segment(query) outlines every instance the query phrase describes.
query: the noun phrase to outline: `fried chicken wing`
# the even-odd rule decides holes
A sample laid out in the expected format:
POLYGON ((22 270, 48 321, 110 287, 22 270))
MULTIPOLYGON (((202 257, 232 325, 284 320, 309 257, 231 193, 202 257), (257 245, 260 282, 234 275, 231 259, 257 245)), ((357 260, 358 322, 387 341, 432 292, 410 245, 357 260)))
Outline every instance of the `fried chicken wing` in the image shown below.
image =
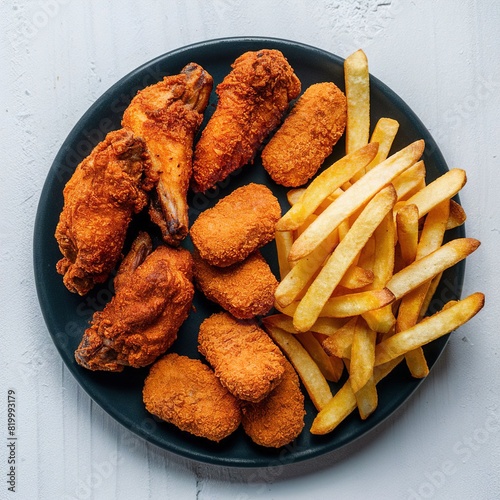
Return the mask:
POLYGON ((219 99, 216 110, 205 128, 195 148, 192 185, 195 191, 204 192, 235 170, 252 161, 262 143, 267 136, 281 121, 290 101, 299 95, 301 86, 298 78, 282 53, 277 50, 262 49, 258 51, 245 53, 235 60, 232 66, 232 70, 217 87, 216 91, 219 99))
POLYGON ((276 224, 281 215, 281 208, 278 201, 269 188, 260 184, 251 183, 237 189, 227 196, 223 198, 213 207, 202 212, 191 227, 190 235, 193 243, 202 258, 212 265, 221 267, 225 267, 242 261, 256 250, 274 239, 276 224))
POLYGON ((203 321, 200 327, 198 338, 198 350, 207 360, 214 370, 216 375, 224 386, 236 397, 241 400, 256 402, 261 401, 282 380, 286 359, 267 334, 253 321, 245 321, 236 319, 226 312, 214 314, 203 321))
POLYGON ((201 123, 213 85, 213 79, 201 66, 191 63, 183 68, 180 74, 166 77, 161 81, 138 92, 124 113, 122 125, 144 140, 151 159, 154 170, 160 175, 156 189, 152 191, 152 199, 150 205, 150 217, 160 227, 165 242, 176 247, 188 234, 188 216, 187 193, 192 172, 193 138, 201 123))
POLYGON ((305 409, 304 404, 304 396, 300 388, 299 379, 293 367, 287 360, 285 364, 285 373, 279 385, 263 400, 257 403, 243 403, 242 408, 242 423, 245 431, 255 443, 262 446, 278 448, 284 446, 294 440, 301 432, 304 426, 305 409))
POLYGON ((256 316, 267 314, 274 304, 274 295, 278 282, 261 253, 257 250, 242 262, 223 268, 212 266, 202 259, 196 251, 193 255, 194 259, 194 275, 197 285, 208 299, 214 301, 238 319, 250 319, 256 316))
POLYGON ((153 252, 150 237, 145 233, 140 233, 121 265, 114 281, 116 294, 103 310, 95 313, 90 326, 85 332, 78 348, 75 353, 75 358, 80 365, 91 370, 122 371, 125 366, 140 367, 148 365, 169 348, 177 337, 177 332, 189 313, 194 293, 194 287, 192 283, 192 259, 190 253, 184 249, 163 246, 157 247, 153 252))
POLYGON ((132 214, 137 213, 147 204, 147 191, 151 189, 155 180, 143 141, 126 130, 117 130, 109 133, 103 141, 97 145, 90 155, 81 162, 64 188, 64 206, 56 228, 55 235, 63 257, 57 264, 57 271, 64 276, 63 281, 69 291, 84 295, 96 284, 104 282, 119 261, 127 230, 132 214))
POLYGON ((218 442, 229 435, 237 429, 241 420, 241 414, 238 401, 222 386, 212 370, 199 360, 186 357, 173 353, 169 353, 153 364, 145 381, 143 392, 143 399, 147 410, 154 415, 176 426, 183 431, 218 442))
POLYGON ((345 95, 336 85, 330 82, 323 82, 309 86, 298 100, 281 126, 262 151, 262 164, 275 182, 288 187, 296 187, 305 184, 318 170, 325 159, 332 153, 333 147, 344 133, 347 120, 347 104, 345 95))

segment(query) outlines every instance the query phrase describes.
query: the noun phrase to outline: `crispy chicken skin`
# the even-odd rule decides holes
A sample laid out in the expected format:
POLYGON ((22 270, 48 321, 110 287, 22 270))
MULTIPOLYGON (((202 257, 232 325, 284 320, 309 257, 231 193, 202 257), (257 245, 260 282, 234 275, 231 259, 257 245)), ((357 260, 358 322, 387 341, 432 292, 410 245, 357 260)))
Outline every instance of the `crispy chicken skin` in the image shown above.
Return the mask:
POLYGON ((95 284, 104 282, 120 260, 127 229, 133 213, 138 213, 147 203, 147 191, 151 189, 155 180, 143 141, 126 130, 117 130, 109 133, 103 141, 97 145, 90 155, 81 162, 64 188, 64 206, 54 234, 64 257, 57 264, 57 271, 64 276, 63 281, 68 290, 84 295, 93 288, 95 284))
POLYGON ((242 403, 242 423, 245 431, 255 443, 262 446, 279 448, 293 441, 301 432, 304 426, 305 409, 304 404, 304 396, 300 388, 299 379, 292 365, 286 360, 284 376, 279 384, 265 399, 258 403, 242 403))
POLYGON ((261 401, 282 380, 286 359, 279 349, 265 332, 253 321, 245 321, 236 319, 226 312, 214 314, 203 321, 200 327, 198 338, 198 350, 207 360, 214 370, 216 375, 224 386, 236 397, 241 400, 256 402, 261 401))
POLYGON ((198 287, 208 299, 218 304, 238 319, 250 319, 256 316, 267 314, 274 304, 274 295, 278 282, 261 253, 257 250, 242 262, 223 268, 212 266, 202 259, 196 251, 193 255, 194 261, 194 277, 198 287))
POLYGON ((134 242, 130 251, 124 259, 114 280, 116 294, 103 310, 95 313, 90 326, 85 332, 78 348, 75 353, 75 358, 80 365, 91 370, 122 371, 125 366, 142 367, 150 364, 170 347, 176 338, 178 330, 188 315, 194 294, 194 287, 192 283, 192 259, 190 253, 184 249, 161 246, 152 251, 151 241, 147 233, 140 233, 134 242))
POLYGON ((138 92, 124 113, 122 126, 129 129, 137 136, 144 140, 155 172, 159 173, 159 180, 155 190, 153 190, 149 209, 151 218, 161 229, 164 241, 173 246, 178 246, 188 233, 188 215, 187 196, 192 170, 192 161, 194 136, 202 122, 203 114, 208 103, 214 80, 201 66, 191 63, 183 68, 180 74, 166 77, 161 81, 138 92))
POLYGON ((315 175, 323 162, 332 151, 334 146, 343 134, 346 126, 347 116, 347 107, 345 94, 332 82, 324 82, 311 85, 298 100, 281 126, 265 147, 261 155, 263 166, 276 183, 289 187, 296 187, 304 184, 315 175))
POLYGON ((192 226, 190 233, 192 241, 203 259, 214 266, 225 267, 242 261, 256 250, 274 239, 276 223, 281 215, 281 210, 278 200, 266 186, 259 184, 252 183, 237 189, 227 196, 223 198, 212 208, 202 212, 192 226))
POLYGON ((181 356, 175 353, 171 353, 166 355, 153 364, 145 381, 143 392, 143 400, 148 411, 154 415, 176 426, 180 429, 201 437, 217 442, 228 436, 238 428, 241 420, 241 414, 238 401, 221 384, 211 369, 199 360, 181 356))
POLYGON ((279 125, 290 101, 299 95, 301 87, 300 81, 281 52, 277 50, 262 49, 258 51, 245 53, 236 59, 232 66, 232 70, 217 87, 216 92, 219 98, 216 110, 204 130, 195 148, 192 185, 195 191, 204 192, 226 177, 235 170, 252 161, 262 143, 269 133, 279 125))

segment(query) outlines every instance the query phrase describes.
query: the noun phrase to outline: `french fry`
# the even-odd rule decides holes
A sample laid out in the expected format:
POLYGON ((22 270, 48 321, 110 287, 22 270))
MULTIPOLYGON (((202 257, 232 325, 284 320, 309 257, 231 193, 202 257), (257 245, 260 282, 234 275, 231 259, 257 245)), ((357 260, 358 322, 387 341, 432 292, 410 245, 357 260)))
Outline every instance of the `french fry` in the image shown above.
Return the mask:
POLYGON ((278 231, 298 229, 307 219, 325 200, 355 174, 360 169, 366 166, 376 155, 378 148, 378 144, 370 144, 342 158, 326 169, 314 179, 302 193, 300 197, 276 224, 276 230, 278 231))
POLYGON ((337 373, 335 371, 330 358, 324 350, 320 343, 311 332, 303 332, 296 335, 296 337, 306 350, 319 368, 326 380, 334 382, 337 382, 339 378, 337 373))
POLYGON ((386 159, 388 155, 395 137, 399 128, 399 124, 396 120, 389 118, 380 118, 376 124, 370 139, 370 143, 379 143, 378 151, 375 157, 366 167, 366 171, 370 170, 375 166, 386 159))
POLYGON ((314 361, 299 341, 292 334, 268 324, 264 326, 270 336, 286 355, 297 372, 316 409, 321 410, 332 397, 331 391, 327 381, 314 361))
POLYGON ((369 71, 367 58, 365 54, 362 50, 358 50, 345 59, 344 64, 345 91, 347 102, 346 147, 346 154, 354 151, 367 144, 369 139, 370 117, 369 71))
POLYGON ((396 190, 398 201, 405 200, 425 186, 425 179, 426 171, 424 161, 420 160, 394 179, 393 184, 396 190))
POLYGON ((466 183, 466 174, 464 170, 456 168, 448 171, 409 198, 405 204, 415 204, 418 209, 420 218, 425 215, 435 206, 444 200, 449 199, 456 195, 466 183))
POLYGON ((398 299, 404 295, 465 258, 478 248, 480 244, 478 240, 471 238, 458 238, 447 243, 428 255, 414 262, 397 273, 392 277, 386 285, 398 299))
POLYGON ((371 235, 394 205, 396 195, 393 186, 389 185, 377 194, 367 205, 360 216, 355 221, 346 237, 339 243, 301 300, 294 315, 294 325, 300 331, 307 331, 316 320, 324 305, 360 250, 364 246, 371 235))
POLYGON ((464 209, 458 203, 453 200, 450 200, 450 214, 449 219, 447 225, 447 229, 452 229, 456 227, 460 226, 464 223, 466 219, 466 215, 464 209))
POLYGON ((363 388, 373 375, 373 371, 375 356, 375 352, 376 332, 370 329, 366 323, 362 318, 358 318, 354 332, 351 349, 350 366, 350 379, 353 392, 356 393, 363 388))
POLYGON ((351 265, 342 278, 339 284, 341 286, 348 289, 358 289, 364 287, 373 283, 374 277, 373 271, 355 265, 351 265))
POLYGON ((293 235, 291 231, 276 231, 275 236, 275 241, 279 268, 280 278, 282 281, 291 269, 290 264, 288 260, 288 255, 293 242, 293 235))
POLYGON ((414 261, 416 257, 418 243, 419 229, 418 225, 419 219, 419 214, 417 206, 413 204, 408 204, 398 211, 396 215, 396 223, 398 239, 400 246, 402 259, 406 266, 414 261))
POLYGON ((364 420, 368 418, 375 410, 378 404, 378 395, 375 382, 373 375, 372 375, 363 387, 356 392, 355 393, 356 402, 360 416, 364 420))
POLYGON ((375 355, 375 366, 383 364, 408 352, 424 345, 438 338, 451 332, 469 320, 483 308, 484 304, 484 294, 476 292, 464 299, 458 301, 454 304, 424 319, 410 329, 397 333, 381 342, 376 346, 375 355))
POLYGON ((305 191, 305 188, 292 188, 294 189, 290 189, 287 193, 287 197, 288 203, 292 206, 298 202, 305 191))
POLYGON ((350 319, 347 323, 327 338, 323 340, 322 345, 325 350, 328 354, 342 358, 350 358, 351 354, 351 350, 354 333, 357 321, 357 317, 355 317, 350 319))
POLYGON ((289 256, 289 260, 296 261, 308 255, 337 228, 340 223, 352 214, 359 208, 363 206, 377 193, 393 179, 420 158, 424 148, 424 140, 418 140, 391 156, 368 172, 350 188, 328 206, 318 217, 301 235, 293 244, 289 256))
MULTIPOLYGON (((348 379, 343 386, 316 416, 310 429, 311 434, 318 435, 323 435, 332 431, 350 414, 357 408, 357 401, 348 379)), ((386 376, 400 363, 403 358, 399 357, 389 362, 374 369, 374 381, 376 384, 386 376)))

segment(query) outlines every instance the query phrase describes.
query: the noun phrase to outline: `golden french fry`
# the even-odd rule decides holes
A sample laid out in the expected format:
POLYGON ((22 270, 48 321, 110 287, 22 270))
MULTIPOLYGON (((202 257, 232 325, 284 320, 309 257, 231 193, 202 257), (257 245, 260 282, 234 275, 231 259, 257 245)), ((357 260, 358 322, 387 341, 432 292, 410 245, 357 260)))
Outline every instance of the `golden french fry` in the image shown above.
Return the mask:
MULTIPOLYGON (((375 382, 373 375, 372 375, 363 387, 356 392, 355 393, 356 402, 360 416, 364 421, 370 415, 374 412, 378 404, 378 395, 375 382)), ((351 383, 352 386, 352 380, 351 383)))
POLYGON ((287 193, 287 199, 290 205, 291 206, 292 206, 298 202, 305 191, 305 188, 292 188, 294 189, 290 189, 287 193))
POLYGON ((333 367, 330 358, 324 350, 321 344, 311 332, 303 332, 296 335, 296 337, 306 350, 317 365, 324 376, 326 380, 334 382, 339 381, 333 367))
MULTIPOLYGON (((332 335, 346 324, 347 319, 343 318, 335 318, 319 317, 313 325, 310 330, 327 336, 332 335)), ((293 325, 293 319, 292 322, 293 325)))
POLYGON ((379 143, 378 151, 375 157, 366 168, 366 172, 370 170, 379 163, 385 160, 388 155, 395 137, 399 128, 399 124, 396 120, 389 118, 380 118, 376 124, 370 139, 370 143, 379 143))
POLYGON ((442 244, 448 221, 451 207, 450 200, 444 200, 429 211, 425 219, 417 249, 416 258, 418 260, 438 249, 442 244))
MULTIPOLYGON (((334 396, 317 415, 314 420, 310 430, 311 434, 318 435, 326 434, 334 430, 348 415, 354 411, 357 406, 357 401, 349 380, 348 380, 334 396)), ((374 381, 377 383, 390 373, 399 363, 404 358, 400 357, 385 364, 375 368, 374 373, 374 381)))
POLYGON ((357 289, 368 286, 373 283, 374 277, 373 271, 359 267, 361 266, 352 265, 346 272, 340 281, 339 285, 345 288, 350 290, 357 289))
POLYGON ((325 350, 328 354, 342 358, 350 358, 352 342, 357 321, 357 317, 353 317, 348 322, 327 338, 323 340, 322 345, 325 350))
POLYGON ((291 231, 276 231, 275 236, 275 240, 279 270, 281 281, 288 274, 291 268, 290 264, 288 260, 288 255, 291 247, 293 243, 293 235, 291 231))
POLYGON ((389 185, 378 193, 367 205, 359 217, 355 221, 346 237, 339 243, 301 300, 294 315, 294 325, 300 331, 307 331, 317 319, 323 307, 360 250, 364 246, 371 235, 394 205, 396 196, 393 186, 389 185))
POLYGON ((301 235, 293 244, 289 256, 289 260, 296 261, 308 255, 337 228, 339 224, 366 203, 395 177, 412 165, 422 154, 424 147, 424 140, 418 140, 391 156, 368 172, 351 187, 329 205, 318 217, 301 235))
POLYGON ((407 330, 397 333, 381 342, 376 346, 375 355, 375 364, 376 366, 387 362, 408 352, 424 345, 438 338, 451 332, 472 318, 484 306, 484 294, 477 292, 459 301, 435 314, 424 319, 419 323, 407 330))
POLYGON ((391 290, 397 299, 431 279, 438 274, 452 266, 465 258, 478 248, 480 244, 478 240, 471 238, 461 238, 450 241, 438 249, 431 253, 414 262, 397 273, 388 282, 386 286, 391 290))
POLYGON ((418 320, 419 321, 425 316, 428 311, 433 297, 437 289, 442 277, 442 273, 437 274, 430 282, 426 295, 423 301, 418 320))
POLYGON ((458 203, 453 200, 450 200, 450 216, 447 225, 447 229, 452 229, 461 225, 465 222, 466 218, 466 214, 463 208, 458 203))
POLYGON ((346 148, 346 154, 361 148, 368 143, 370 123, 370 100, 369 77, 368 61, 366 55, 362 50, 358 50, 345 59, 344 64, 345 92, 347 100, 346 148))
POLYGON ((297 372, 315 407, 320 411, 332 397, 331 391, 327 381, 314 361, 299 341, 291 334, 281 329, 268 324, 264 325, 267 331, 270 336, 286 355, 297 372))
POLYGON ((396 215, 396 221, 398 241, 400 246, 401 254, 404 264, 408 265, 415 260, 417 251, 419 232, 419 214, 417 206, 413 204, 408 204, 401 208, 396 215))
POLYGON ((372 377, 375 357, 375 352, 376 332, 370 329, 366 323, 362 318, 358 318, 355 329, 351 348, 350 367, 350 379, 353 392, 357 393, 369 380, 372 377))
POLYGON ((311 214, 333 193, 355 174, 360 169, 366 166, 376 155, 378 148, 378 144, 370 144, 350 154, 343 157, 326 169, 316 177, 302 193, 300 197, 276 224, 276 230, 279 231, 296 229, 302 225, 311 214))
POLYGON ((398 201, 405 200, 424 187, 425 187, 425 183, 426 167, 422 159, 414 164, 394 179, 393 184, 396 190, 398 201))
POLYGON ((331 356, 330 354, 329 359, 330 357, 330 362, 332 366, 335 378, 333 381, 338 382, 342 376, 343 375, 344 367, 344 363, 342 359, 336 356, 331 356))
POLYGON ((459 192, 466 182, 466 174, 464 170, 456 168, 448 171, 409 198, 405 204, 415 204, 418 209, 420 218, 425 215, 435 206, 446 199, 450 199, 459 192))

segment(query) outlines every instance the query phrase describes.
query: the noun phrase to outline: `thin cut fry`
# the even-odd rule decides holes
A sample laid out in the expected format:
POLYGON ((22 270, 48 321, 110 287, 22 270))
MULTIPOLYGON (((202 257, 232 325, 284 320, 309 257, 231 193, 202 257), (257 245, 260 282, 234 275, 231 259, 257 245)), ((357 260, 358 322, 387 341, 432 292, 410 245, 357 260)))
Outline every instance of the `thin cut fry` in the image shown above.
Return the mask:
POLYGON ((396 120, 389 118, 380 118, 377 123, 370 139, 370 143, 378 143, 379 146, 378 151, 375 157, 366 168, 366 172, 370 170, 375 166, 386 159, 388 155, 395 137, 399 128, 399 124, 396 120))
MULTIPOLYGON (((375 382, 373 375, 372 375, 363 387, 356 392, 355 393, 356 401, 360 416, 364 421, 370 415, 374 412, 378 404, 378 395, 375 382)), ((352 386, 352 379, 351 384, 352 386)))
POLYGON ((288 255, 291 247, 293 243, 293 235, 291 231, 281 231, 283 232, 276 231, 275 236, 275 242, 276 246, 280 277, 281 281, 287 275, 291 268, 290 264, 288 260, 288 255))
POLYGON ((354 332, 353 340, 351 348, 350 377, 352 390, 356 393, 366 384, 373 375, 373 371, 375 356, 375 351, 376 333, 368 327, 366 323, 362 318, 358 318, 354 332))
POLYGON ((484 294, 477 292, 464 299, 459 301, 452 305, 431 316, 424 319, 413 327, 409 329, 395 334, 379 343, 376 348, 375 357, 375 365, 377 366, 424 345, 438 338, 451 332, 472 318, 484 306, 484 294))
POLYGON ((422 154, 424 147, 424 141, 419 139, 375 167, 367 173, 358 181, 338 198, 330 204, 293 244, 289 256, 289 260, 296 261, 308 255, 337 228, 339 224, 366 203, 395 177, 412 165, 422 154))
POLYGON ((398 201, 405 200, 423 187, 425 186, 425 179, 426 171, 424 161, 420 160, 394 179, 393 184, 396 190, 398 201))
POLYGON ((326 380, 334 382, 338 382, 338 374, 335 372, 330 358, 324 350, 320 343, 311 332, 303 332, 296 335, 300 342, 320 369, 326 380))
POLYGON ((463 208, 458 203, 453 200, 450 200, 450 215, 447 226, 447 229, 452 229, 456 227, 461 226, 465 222, 466 218, 466 214, 463 208))
POLYGON ((265 325, 267 331, 276 344, 282 349, 296 370, 314 405, 320 411, 332 397, 332 394, 328 383, 318 367, 309 354, 298 340, 291 334, 285 331, 270 325, 265 325))
POLYGON ((413 204, 408 204, 398 211, 396 218, 397 233, 401 251, 401 255, 404 263, 408 265, 414 261, 416 257, 418 242, 419 230, 418 226, 419 214, 417 206, 413 204))
POLYGON ((357 316, 349 320, 346 324, 329 337, 323 340, 322 345, 325 350, 328 354, 336 356, 340 358, 350 358, 351 354, 351 347, 357 320, 357 316))
POLYGON ((346 236, 338 245, 309 288, 300 302, 294 315, 294 325, 300 331, 307 331, 316 320, 325 304, 358 253, 376 228, 394 205, 396 195, 393 186, 389 185, 377 194, 369 203, 355 222, 346 236))

